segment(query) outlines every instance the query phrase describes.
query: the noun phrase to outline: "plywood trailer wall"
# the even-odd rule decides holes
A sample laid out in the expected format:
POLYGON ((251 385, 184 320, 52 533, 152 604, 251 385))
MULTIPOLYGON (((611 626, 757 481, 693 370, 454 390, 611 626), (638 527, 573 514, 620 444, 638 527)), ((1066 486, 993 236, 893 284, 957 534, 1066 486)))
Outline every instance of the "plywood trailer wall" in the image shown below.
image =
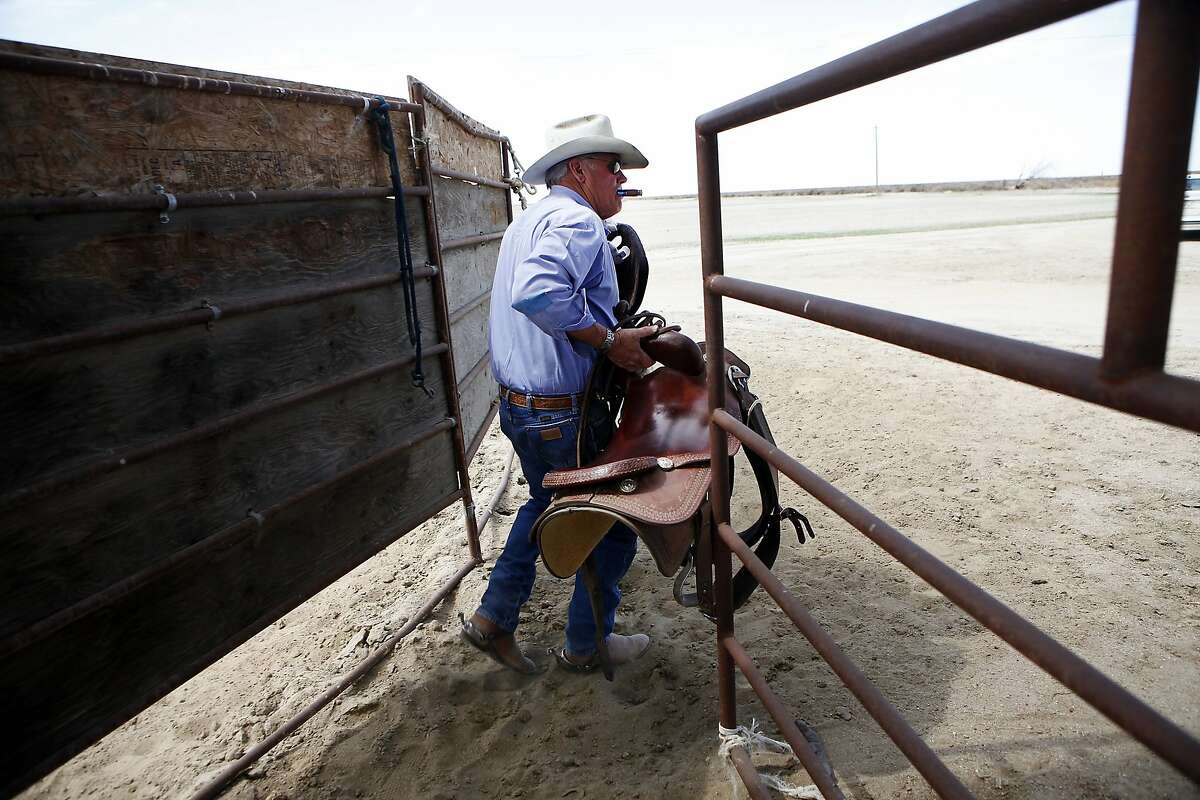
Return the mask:
MULTIPOLYGON (((431 192, 422 149, 412 147, 416 106, 390 112, 406 194, 426 390, 413 385, 414 348, 407 335, 388 162, 359 93, 9 42, 0 44, 0 436, 0 687, 5 700, 0 795, 11 795, 114 728, 358 564, 463 495, 454 438, 476 439, 489 420, 494 387, 487 369, 474 369, 486 349, 486 304, 473 300, 491 284, 497 243, 449 250, 440 270, 437 242, 505 229, 509 192, 438 177, 431 192), (461 410, 452 387, 456 370, 464 397, 461 410)), ((504 174, 500 139, 474 146, 466 117, 444 128, 430 124, 430 140, 452 142, 476 161, 453 161, 498 179, 504 174)))

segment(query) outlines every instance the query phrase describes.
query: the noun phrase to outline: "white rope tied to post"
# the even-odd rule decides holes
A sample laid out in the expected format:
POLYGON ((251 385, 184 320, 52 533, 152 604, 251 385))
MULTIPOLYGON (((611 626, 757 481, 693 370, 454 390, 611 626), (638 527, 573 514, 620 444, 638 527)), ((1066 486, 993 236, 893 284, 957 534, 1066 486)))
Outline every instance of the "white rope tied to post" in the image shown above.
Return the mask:
POLYGON ((530 194, 536 194, 536 187, 526 183, 525 183, 520 176, 503 179, 502 182, 507 184, 510 188, 518 197, 522 210, 526 209, 528 205, 526 195, 526 191, 530 194))
MULTIPOLYGON (((749 727, 740 725, 733 729, 718 725, 720 743, 717 754, 722 758, 729 759, 732 748, 742 746, 751 757, 756 753, 766 752, 796 758, 792 748, 786 743, 769 737, 759 731, 757 720, 753 718, 749 727)), ((795 786, 776 775, 759 771, 759 777, 768 787, 788 797, 804 800, 825 800, 816 785, 795 786)), ((731 784, 735 799, 737 794, 736 773, 731 774, 731 784)))
POLYGON ((518 197, 522 210, 527 208, 526 192, 531 196, 537 194, 537 187, 527 183, 523 180, 524 168, 513 149, 510 141, 505 137, 504 142, 512 161, 515 175, 504 180, 518 197))

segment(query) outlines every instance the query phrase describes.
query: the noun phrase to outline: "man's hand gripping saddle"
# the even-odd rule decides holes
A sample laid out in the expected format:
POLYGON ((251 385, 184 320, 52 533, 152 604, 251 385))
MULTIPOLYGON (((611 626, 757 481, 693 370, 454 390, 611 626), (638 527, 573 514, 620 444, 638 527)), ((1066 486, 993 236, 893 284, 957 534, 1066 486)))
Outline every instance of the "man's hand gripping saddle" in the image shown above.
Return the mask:
MULTIPOLYGON (((704 350, 675 326, 663 327, 661 332, 643 341, 646 352, 662 365, 641 375, 631 375, 601 358, 590 379, 583 412, 586 420, 588 403, 603 403, 618 421, 613 437, 605 449, 580 467, 547 473, 542 486, 556 491, 552 503, 536 522, 532 532, 547 570, 558 578, 569 578, 582 569, 597 623, 597 650, 605 676, 613 678, 603 641, 602 608, 588 556, 616 521, 628 525, 644 542, 661 574, 675 577, 675 599, 685 606, 697 606, 711 619, 711 566, 705 558, 697 575, 697 594, 682 593, 701 541, 701 534, 711 522, 708 497, 711 484, 711 460, 704 350)), ((779 508, 776 472, 763 458, 746 449, 760 492, 763 508, 757 521, 739 535, 769 567, 778 553, 781 519, 793 521, 801 544, 812 531, 807 520, 796 510, 779 508)), ((749 390, 750 369, 739 357, 725 350, 726 410, 773 443, 760 402, 749 390)), ((758 584, 744 566, 733 579, 733 608, 743 605, 758 584)), ((625 307, 624 326, 639 326, 662 318, 625 307)), ((639 303, 638 283, 644 290, 645 256, 636 245, 633 257, 642 261, 632 292, 639 303)), ((618 226, 625 244, 640 245, 629 226, 618 226)), ((730 460, 742 447, 734 436, 727 439, 730 460)))

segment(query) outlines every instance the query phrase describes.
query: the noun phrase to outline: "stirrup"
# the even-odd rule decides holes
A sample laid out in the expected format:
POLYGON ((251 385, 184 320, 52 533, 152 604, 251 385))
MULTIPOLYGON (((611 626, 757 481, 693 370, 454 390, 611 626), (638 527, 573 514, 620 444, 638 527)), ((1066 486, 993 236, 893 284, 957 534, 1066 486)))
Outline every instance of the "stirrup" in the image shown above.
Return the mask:
POLYGON ((583 674, 588 674, 596 671, 600 665, 598 656, 598 652, 594 652, 586 661, 580 662, 572 661, 566 654, 566 645, 558 648, 551 648, 550 651, 553 655, 559 666, 568 671, 583 674))

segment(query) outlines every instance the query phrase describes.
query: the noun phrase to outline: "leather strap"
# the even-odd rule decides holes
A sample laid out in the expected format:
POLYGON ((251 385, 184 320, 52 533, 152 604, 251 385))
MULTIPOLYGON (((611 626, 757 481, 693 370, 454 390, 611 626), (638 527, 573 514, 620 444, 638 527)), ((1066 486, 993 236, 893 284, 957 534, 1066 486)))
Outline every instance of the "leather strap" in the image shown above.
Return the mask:
POLYGON ((559 410, 568 409, 578 406, 581 395, 562 395, 542 396, 528 395, 513 391, 501 385, 499 391, 500 397, 506 399, 511 403, 518 406, 538 410, 559 410))

